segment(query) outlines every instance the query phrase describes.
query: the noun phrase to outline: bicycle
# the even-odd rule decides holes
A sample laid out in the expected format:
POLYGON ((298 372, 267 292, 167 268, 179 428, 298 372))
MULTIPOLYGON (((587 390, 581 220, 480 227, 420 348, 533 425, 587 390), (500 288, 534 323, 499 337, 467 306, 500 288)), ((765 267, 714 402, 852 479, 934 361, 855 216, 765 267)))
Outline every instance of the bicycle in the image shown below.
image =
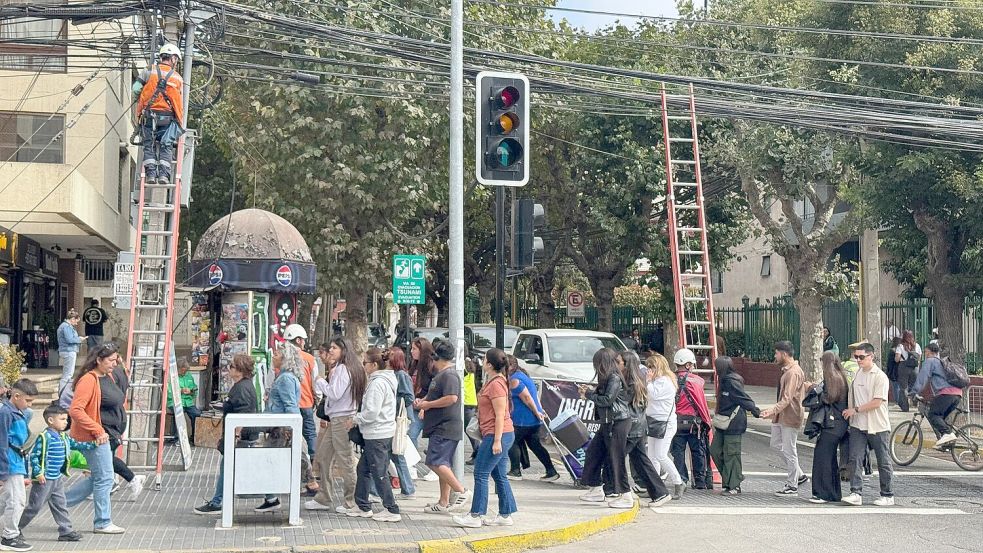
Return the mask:
MULTIPOLYGON (((940 451, 949 451, 955 463, 965 471, 983 471, 983 425, 969 423, 956 427, 955 424, 960 416, 968 416, 969 412, 964 406, 964 399, 946 419, 958 439, 938 449, 940 451)), ((890 454, 893 461, 900 466, 907 466, 913 463, 919 456, 923 447, 922 421, 927 417, 929 405, 920 396, 913 396, 911 401, 917 405, 917 411, 910 421, 901 422, 890 434, 890 454)))

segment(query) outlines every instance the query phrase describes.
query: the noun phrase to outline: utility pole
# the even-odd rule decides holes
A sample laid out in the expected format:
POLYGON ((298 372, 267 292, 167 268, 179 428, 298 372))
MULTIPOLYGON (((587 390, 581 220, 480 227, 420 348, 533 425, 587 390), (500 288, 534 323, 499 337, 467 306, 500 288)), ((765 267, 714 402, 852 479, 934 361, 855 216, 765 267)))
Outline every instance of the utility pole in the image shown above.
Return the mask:
POLYGON ((506 231, 505 216, 505 191, 503 186, 495 187, 496 257, 495 322, 495 348, 504 349, 504 283, 506 279, 505 238, 506 231))
MULTIPOLYGON (((456 369, 462 382, 464 377, 464 234, 463 133, 463 0, 451 0, 450 105, 449 216, 449 302, 448 325, 449 335, 456 349, 456 369)), ((459 446, 454 457, 453 466, 456 477, 460 480, 464 477, 464 448, 459 446)), ((466 437, 462 430, 461 443, 466 443, 466 437)), ((464 419, 463 400, 460 415, 464 419)))

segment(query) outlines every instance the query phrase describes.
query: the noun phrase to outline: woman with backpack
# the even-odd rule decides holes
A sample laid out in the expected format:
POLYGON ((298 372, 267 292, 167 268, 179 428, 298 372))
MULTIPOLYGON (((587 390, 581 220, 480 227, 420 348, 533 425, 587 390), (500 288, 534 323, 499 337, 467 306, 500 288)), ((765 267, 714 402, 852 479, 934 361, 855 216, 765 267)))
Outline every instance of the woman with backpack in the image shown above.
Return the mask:
POLYGON ((842 500, 842 496, 837 449, 841 441, 848 431, 848 423, 841 415, 848 405, 848 384, 847 377, 837 356, 830 352, 825 352, 821 358, 823 380, 819 394, 820 408, 825 411, 813 458, 812 475, 812 503, 820 504, 828 502, 838 502, 842 500))
POLYGON ((902 391, 901 397, 898 398, 898 404, 902 412, 909 412, 909 404, 906 392, 914 381, 917 373, 922 352, 921 348, 915 341, 912 330, 903 330, 901 338, 901 343, 896 348, 894 352, 895 361, 898 363, 898 384, 902 391))
POLYGON ((716 413, 713 418, 714 432, 713 440, 710 446, 710 454, 721 476, 722 495, 733 496, 742 494, 741 484, 744 479, 741 455, 743 435, 747 432, 747 411, 757 418, 761 412, 745 390, 743 378, 734 371, 732 359, 727 356, 720 356, 713 362, 719 379, 716 413))

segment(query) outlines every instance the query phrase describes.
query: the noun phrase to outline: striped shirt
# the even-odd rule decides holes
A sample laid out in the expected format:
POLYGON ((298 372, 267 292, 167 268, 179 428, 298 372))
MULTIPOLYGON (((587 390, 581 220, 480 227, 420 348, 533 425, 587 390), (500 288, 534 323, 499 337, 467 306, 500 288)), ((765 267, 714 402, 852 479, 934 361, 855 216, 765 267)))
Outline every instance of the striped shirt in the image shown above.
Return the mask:
POLYGON ((65 441, 59 433, 49 428, 45 430, 48 436, 44 475, 47 480, 54 480, 62 477, 62 468, 66 461, 69 452, 66 450, 65 441))

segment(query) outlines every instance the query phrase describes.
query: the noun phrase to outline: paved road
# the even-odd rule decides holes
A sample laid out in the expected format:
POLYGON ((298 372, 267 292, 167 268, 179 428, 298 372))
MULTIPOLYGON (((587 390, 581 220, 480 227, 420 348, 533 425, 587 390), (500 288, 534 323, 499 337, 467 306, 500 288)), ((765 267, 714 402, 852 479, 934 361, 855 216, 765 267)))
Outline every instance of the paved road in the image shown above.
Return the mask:
MULTIPOLYGON (((983 473, 966 473, 952 463, 923 457, 912 467, 897 469, 895 485, 898 506, 892 508, 825 506, 815 506, 806 501, 809 496, 808 484, 801 489, 799 498, 777 498, 771 493, 780 488, 783 475, 776 457, 768 450, 767 425, 758 425, 745 437, 744 460, 747 479, 743 487, 745 493, 739 498, 724 497, 704 491, 689 491, 681 502, 672 502, 657 513, 645 509, 635 523, 592 537, 584 542, 546 549, 549 553, 620 553, 637 547, 639 543, 652 543, 651 550, 661 552, 727 551, 758 552, 823 551, 906 553, 983 551, 983 473)), ((812 461, 812 448, 799 444, 802 468, 809 473, 812 461)), ((865 490, 865 502, 869 505, 877 495, 876 474, 865 490)))

